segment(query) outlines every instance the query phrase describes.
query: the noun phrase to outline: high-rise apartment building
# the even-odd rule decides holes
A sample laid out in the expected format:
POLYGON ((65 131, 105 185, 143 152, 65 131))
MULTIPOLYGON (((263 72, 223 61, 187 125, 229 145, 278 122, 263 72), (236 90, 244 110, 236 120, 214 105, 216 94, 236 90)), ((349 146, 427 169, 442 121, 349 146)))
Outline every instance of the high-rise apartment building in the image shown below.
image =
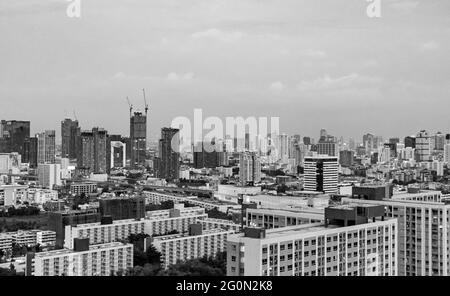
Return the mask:
POLYGON ((159 160, 158 177, 168 180, 174 180, 179 179, 180 162, 179 161, 180 154, 179 151, 179 129, 167 128, 162 128, 161 133, 161 138, 159 142, 159 160))
POLYGON ((261 181, 261 165, 259 157, 256 153, 252 152, 244 152, 239 154, 239 182, 241 186, 246 186, 249 184, 253 185, 261 181))
POLYGON ((130 118, 130 136, 131 148, 131 167, 145 166, 146 155, 147 135, 147 111, 144 115, 142 112, 135 112, 130 118))
POLYGON ((40 133, 36 135, 38 143, 37 156, 37 160, 38 164, 42 164, 47 163, 52 164, 56 163, 56 150, 55 135, 55 131, 53 130, 47 130, 42 133, 40 133))
POLYGON ((305 157, 304 164, 304 190, 309 191, 315 191, 322 192, 330 194, 336 194, 338 191, 338 168, 339 166, 337 157, 333 157, 324 155, 305 157))
POLYGON ((360 206, 344 205, 325 208, 325 222, 299 225, 274 229, 248 228, 241 234, 230 235, 227 244, 227 276, 397 276, 397 238, 398 234, 397 219, 384 219, 384 208, 380 206, 360 206))
POLYGON ((69 119, 65 119, 61 123, 61 137, 62 141, 61 152, 61 156, 64 158, 74 159, 77 158, 77 152, 79 141, 79 137, 81 132, 78 121, 69 119))
POLYGON ((417 193, 407 193, 395 194, 390 198, 386 198, 379 200, 363 199, 365 200, 344 198, 342 202, 350 202, 356 204, 367 204, 380 205, 385 208, 387 217, 397 218, 398 222, 398 249, 399 253, 398 276, 446 276, 450 274, 449 247, 449 229, 450 205, 442 201, 442 197, 440 191, 424 191, 417 193))

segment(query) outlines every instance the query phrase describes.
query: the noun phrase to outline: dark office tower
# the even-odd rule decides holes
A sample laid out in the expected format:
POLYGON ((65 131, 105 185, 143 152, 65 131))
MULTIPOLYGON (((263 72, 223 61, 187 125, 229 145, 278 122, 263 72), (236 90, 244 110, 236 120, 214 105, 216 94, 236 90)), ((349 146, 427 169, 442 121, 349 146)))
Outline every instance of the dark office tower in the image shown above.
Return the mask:
POLYGON ((393 157, 397 157, 397 144, 395 143, 387 143, 383 144, 383 147, 388 148, 389 148, 390 152, 390 156, 393 157))
POLYGON ((405 148, 406 147, 408 147, 415 148, 416 144, 416 138, 413 136, 409 136, 404 139, 405 148))
POLYGON ((37 168, 38 161, 37 163, 38 139, 35 137, 31 137, 25 141, 25 149, 24 153, 26 158, 22 161, 25 163, 29 163, 31 169, 32 168, 37 168))
POLYGON ((303 143, 306 145, 311 145, 311 138, 309 137, 304 137, 303 139, 303 143))
POLYGON ((203 143, 198 143, 193 153, 194 167, 199 169, 204 168, 215 168, 219 166, 219 153, 221 152, 216 151, 214 146, 212 146, 216 144, 214 142, 210 143, 211 147, 206 147, 206 144, 202 142, 203 143))
POLYGON ((64 245, 65 233, 65 226, 70 225, 76 225, 80 224, 100 222, 100 214, 95 210, 80 211, 53 212, 50 213, 49 218, 49 229, 56 232, 56 247, 61 249, 64 245))
POLYGON ((20 154, 24 159, 24 146, 25 142, 30 136, 30 121, 8 121, 2 120, 0 124, 0 153, 5 153, 16 152, 20 154))
POLYGON ((109 198, 99 200, 99 208, 101 216, 111 216, 113 220, 133 219, 137 219, 145 217, 145 198, 141 197, 135 197, 131 198, 109 198))
POLYGON ((48 130, 44 132, 36 135, 36 136, 38 143, 37 156, 37 160, 38 164, 42 164, 47 163, 53 164, 56 163, 56 150, 55 135, 55 131, 53 130, 48 130))
POLYGON ((78 155, 77 160, 79 168, 90 172, 90 173, 101 174, 107 173, 107 151, 106 147, 107 143, 107 131, 103 129, 99 128, 93 128, 92 131, 85 131, 81 132, 80 139, 78 155))
POLYGON ((250 135, 249 133, 245 133, 245 149, 246 151, 250 150, 250 135))
POLYGON ((355 155, 354 151, 348 150, 343 150, 345 151, 340 151, 339 163, 344 167, 349 167, 353 165, 354 161, 354 155, 355 155))
POLYGON ((130 117, 130 128, 131 150, 131 164, 130 162, 131 167, 145 166, 146 154, 147 132, 147 115, 140 112, 134 112, 134 115, 130 117))
POLYGON ((61 137, 62 137, 61 156, 64 158, 75 159, 77 156, 77 148, 78 138, 80 135, 80 129, 79 124, 77 120, 74 121, 70 119, 66 119, 61 122, 61 137))
POLYGON ((159 151, 160 165, 158 171, 158 177, 168 180, 174 180, 179 179, 179 169, 180 165, 179 160, 180 155, 179 150, 179 129, 166 128, 162 128, 161 133, 161 138, 159 141, 159 151))
POLYGON ((106 130, 99 128, 93 128, 94 140, 94 155, 95 159, 94 164, 94 173, 97 173, 102 174, 107 173, 107 139, 108 135, 106 130))
POLYGON ((400 139, 398 138, 390 138, 389 141, 390 144, 399 144, 400 143, 400 139))

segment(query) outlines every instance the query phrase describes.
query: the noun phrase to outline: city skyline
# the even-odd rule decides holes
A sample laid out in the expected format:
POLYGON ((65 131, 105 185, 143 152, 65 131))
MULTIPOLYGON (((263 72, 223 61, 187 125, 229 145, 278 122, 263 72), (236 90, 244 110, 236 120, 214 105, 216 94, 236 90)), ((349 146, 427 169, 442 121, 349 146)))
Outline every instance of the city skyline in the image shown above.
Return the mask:
POLYGON ((450 125, 446 110, 449 105, 450 86, 445 82, 450 78, 448 50, 448 12, 450 5, 447 1, 382 0, 382 17, 378 19, 367 18, 365 1, 288 1, 283 3, 244 1, 197 1, 187 4, 177 1, 132 2, 125 4, 102 1, 83 3, 81 19, 69 19, 65 13, 67 1, 59 0, 42 3, 34 0, 27 5, 9 1, 0 5, 0 12, 9 25, 0 27, 3 40, 0 49, 0 94, 4 103, 15 108, 1 108, 0 118, 32 121, 32 134, 55 128, 59 139, 59 122, 67 117, 73 117, 73 109, 83 128, 102 127, 115 134, 128 134, 128 115, 127 95, 136 108, 145 109, 141 89, 147 89, 149 102, 148 137, 156 140, 162 127, 169 126, 172 119, 178 116, 190 116, 194 108, 203 108, 206 116, 279 116, 281 132, 314 136, 319 128, 326 127, 332 134, 355 138, 367 132, 388 137, 409 135, 423 129, 444 132, 450 125), (120 21, 115 17, 119 11, 122 17, 120 21), (420 108, 427 104, 437 108, 420 108))

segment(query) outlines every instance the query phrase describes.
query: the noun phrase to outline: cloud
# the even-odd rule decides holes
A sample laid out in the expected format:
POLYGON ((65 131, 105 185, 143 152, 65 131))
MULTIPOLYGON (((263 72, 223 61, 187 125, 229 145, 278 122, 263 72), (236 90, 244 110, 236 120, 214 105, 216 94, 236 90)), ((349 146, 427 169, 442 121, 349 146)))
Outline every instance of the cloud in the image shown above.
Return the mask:
POLYGON ((419 1, 413 0, 389 0, 388 5, 391 9, 392 8, 397 11, 403 13, 409 13, 416 9, 419 4, 419 1))
POLYGON ((426 42, 420 45, 420 51, 433 51, 439 49, 439 44, 435 41, 428 41, 430 42, 426 42))
POLYGON ((241 39, 244 35, 243 33, 238 31, 234 32, 225 32, 220 30, 216 28, 212 28, 205 31, 198 32, 191 34, 191 37, 195 39, 205 39, 205 38, 218 40, 219 41, 228 43, 232 42, 235 42, 241 39))
POLYGON ((280 92, 284 90, 285 89, 285 85, 282 82, 278 81, 276 82, 274 82, 270 84, 269 89, 274 92, 280 92))
POLYGON ((356 73, 354 73, 341 77, 333 78, 328 75, 325 76, 312 81, 303 81, 298 84, 297 87, 300 91, 321 91, 328 90, 343 89, 353 87, 362 87, 370 85, 379 82, 379 78, 368 77, 366 76, 362 76, 356 73))
POLYGON ((181 81, 192 80, 194 77, 194 73, 190 72, 188 72, 183 74, 179 74, 174 72, 168 73, 167 80, 172 81, 181 81))
POLYGON ((315 58, 323 58, 327 57, 327 55, 324 51, 320 50, 309 49, 311 50, 307 50, 304 54, 307 56, 315 58))

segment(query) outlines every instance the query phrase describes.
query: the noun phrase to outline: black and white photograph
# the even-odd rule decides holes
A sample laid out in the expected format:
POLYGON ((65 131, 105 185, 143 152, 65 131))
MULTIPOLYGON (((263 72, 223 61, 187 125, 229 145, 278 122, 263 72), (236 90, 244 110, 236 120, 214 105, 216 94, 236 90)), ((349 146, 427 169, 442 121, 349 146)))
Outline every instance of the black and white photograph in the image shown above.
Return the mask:
POLYGON ((43 277, 69 277, 108 278, 102 285, 132 281, 148 276, 148 282, 177 295, 213 295, 245 292, 254 295, 280 293, 283 285, 295 290, 312 277, 322 277, 324 287, 331 277, 336 277, 412 277, 419 278, 450 276, 450 0, 0 0, 0 276, 23 283, 43 277))

